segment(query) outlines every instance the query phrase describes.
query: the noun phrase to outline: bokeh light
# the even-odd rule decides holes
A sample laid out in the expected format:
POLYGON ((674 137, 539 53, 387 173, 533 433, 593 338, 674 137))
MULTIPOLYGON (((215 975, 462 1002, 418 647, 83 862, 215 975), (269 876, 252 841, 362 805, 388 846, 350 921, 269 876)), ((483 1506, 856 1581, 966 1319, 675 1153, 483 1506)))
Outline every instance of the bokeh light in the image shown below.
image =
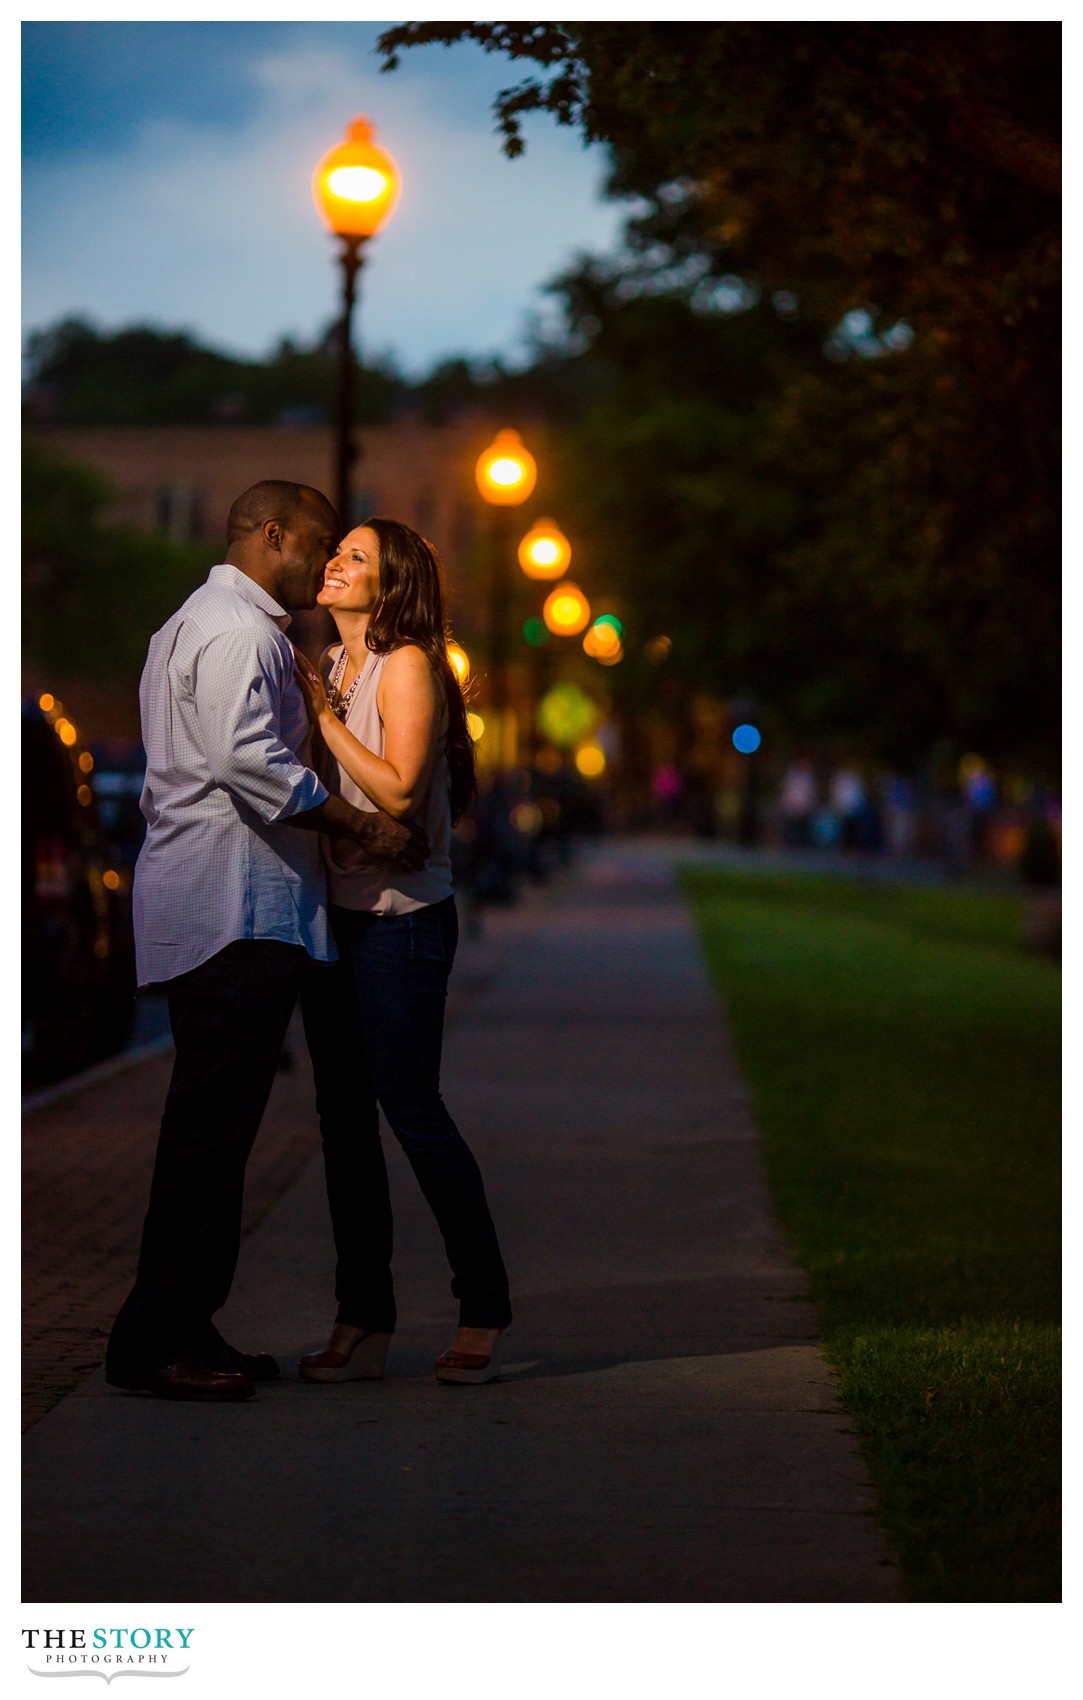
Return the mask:
POLYGON ((515 805, 511 812, 510 817, 513 828, 524 836, 534 836, 540 831, 543 824, 543 816, 537 805, 529 801, 524 801, 515 805))
POLYGON ((594 659, 605 662, 618 660, 623 653, 620 634, 610 619, 603 617, 594 621, 583 637, 583 647, 586 654, 594 659))
POLYGON ((75 727, 69 720, 62 718, 56 721, 54 728, 57 734, 65 745, 70 747, 77 742, 78 735, 75 727))
POLYGON ((732 741, 735 748, 741 753, 750 754, 756 751, 760 746, 762 741, 760 733, 756 727, 747 722, 736 727, 732 735, 732 741))
POLYGON ((597 723, 599 712, 595 704, 580 687, 571 682, 565 681, 553 686, 542 699, 537 710, 537 725, 557 748, 570 748, 587 735, 597 723))
POLYGON ((518 558, 525 575, 536 580, 551 580, 560 579, 570 563, 572 550, 569 541, 557 525, 551 519, 539 519, 521 540, 518 549, 518 558))
POLYGON ((471 739, 476 743, 481 739, 485 731, 485 723, 483 718, 475 712, 468 712, 466 716, 466 726, 471 739))
POLYGON ((606 770, 606 756, 600 745, 592 742, 581 745, 575 755, 575 764, 579 773, 585 778, 599 778, 606 770))
POLYGON ((536 464, 515 430, 501 430, 476 462, 475 475, 479 491, 485 500, 494 505, 517 505, 526 500, 535 486, 537 474, 536 464))
POLYGON ((644 646, 644 653, 648 661, 653 665, 659 665, 668 659, 672 649, 672 641, 668 636, 660 635, 649 640, 644 646))
POLYGON ((585 595, 577 585, 570 581, 565 581, 555 587, 546 600, 543 609, 543 616, 546 624, 555 635, 576 635, 586 627, 590 619, 590 605, 585 595))
POLYGON ((448 659, 461 687, 470 677, 470 662, 466 652, 458 643, 453 641, 448 643, 447 650, 448 659))
POLYGON ((545 645, 549 639, 549 633, 544 621, 540 616, 532 616, 525 621, 522 631, 525 641, 533 647, 539 647, 545 645))

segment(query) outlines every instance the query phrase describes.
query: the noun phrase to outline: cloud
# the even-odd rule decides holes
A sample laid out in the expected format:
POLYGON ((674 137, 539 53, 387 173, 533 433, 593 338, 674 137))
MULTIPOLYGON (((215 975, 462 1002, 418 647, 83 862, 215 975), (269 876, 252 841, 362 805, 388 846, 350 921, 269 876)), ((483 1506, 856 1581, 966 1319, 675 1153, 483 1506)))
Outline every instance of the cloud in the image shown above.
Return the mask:
POLYGON ((308 336, 333 317, 338 303, 333 244, 310 200, 311 169, 356 113, 368 113, 401 169, 405 186, 397 212, 372 246, 362 281, 360 340, 370 350, 390 349, 414 373, 445 352, 511 350, 529 312, 541 304, 536 290, 579 249, 610 246, 620 225, 620 210, 598 199, 606 159, 546 119, 531 123, 527 156, 511 163, 500 153, 482 89, 475 107, 462 99, 454 51, 412 76, 356 69, 345 54, 297 45, 252 57, 243 120, 224 109, 221 123, 162 117, 147 122, 114 153, 52 155, 28 166, 25 178, 24 317, 33 328, 77 312, 110 326, 140 320, 190 328, 208 340, 240 352, 261 353, 281 334, 308 336))

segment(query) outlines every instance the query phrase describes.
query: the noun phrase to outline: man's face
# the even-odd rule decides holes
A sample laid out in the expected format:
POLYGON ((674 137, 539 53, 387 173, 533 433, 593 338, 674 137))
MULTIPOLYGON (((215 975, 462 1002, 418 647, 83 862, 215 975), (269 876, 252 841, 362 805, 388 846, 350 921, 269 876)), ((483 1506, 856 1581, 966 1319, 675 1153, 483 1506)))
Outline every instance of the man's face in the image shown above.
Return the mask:
POLYGON ((283 535, 276 578, 277 599, 285 608, 299 610, 313 608, 323 583, 324 569, 329 557, 335 553, 338 535, 337 515, 329 505, 307 500, 283 535))

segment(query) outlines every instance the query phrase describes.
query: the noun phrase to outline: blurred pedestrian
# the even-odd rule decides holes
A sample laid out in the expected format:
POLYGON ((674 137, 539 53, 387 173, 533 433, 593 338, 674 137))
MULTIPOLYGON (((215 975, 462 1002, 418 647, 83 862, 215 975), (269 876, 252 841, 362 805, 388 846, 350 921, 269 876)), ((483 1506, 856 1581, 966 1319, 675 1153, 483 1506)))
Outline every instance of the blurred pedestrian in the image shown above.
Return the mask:
POLYGON ((790 848, 807 848, 811 841, 811 820, 818 803, 818 790, 815 773, 810 763, 801 759, 791 764, 784 775, 780 791, 779 806, 782 819, 784 844, 790 848))
POLYGON ((147 769, 140 807, 149 824, 134 876, 134 920, 139 984, 165 987, 176 1054, 161 1126, 135 1285, 115 1319, 106 1354, 109 1385, 172 1399, 214 1402, 249 1397, 255 1381, 279 1374, 268 1353, 244 1353, 225 1342, 211 1320, 229 1295, 239 1250, 245 1165, 264 1111, 306 958, 333 958, 317 832, 324 831, 371 854, 418 866, 425 852, 420 837, 386 814, 365 813, 329 793, 306 761, 310 735, 302 695, 296 684, 287 610, 313 607, 338 524, 331 504, 314 488, 268 480, 245 491, 229 510, 227 557, 152 639, 139 691, 147 769))
POLYGON ((861 776, 854 768, 842 767, 834 773, 830 787, 830 806, 837 818, 839 839, 842 848, 849 849, 857 847, 859 840, 859 828, 866 802, 865 789, 861 776))
POLYGON ((377 867, 345 845, 327 845, 331 923, 341 959, 334 969, 311 969, 301 1001, 315 1076, 335 1249, 337 1314, 326 1349, 300 1359, 302 1377, 323 1382, 381 1378, 396 1315, 391 1269, 392 1213, 377 1108, 402 1146, 442 1233, 459 1310, 459 1327, 451 1347, 434 1362, 438 1381, 480 1383, 495 1377, 498 1337, 511 1321, 508 1282, 478 1165, 440 1096, 440 1068, 445 1000, 459 932, 449 855, 452 824, 475 794, 474 756, 461 689, 448 661, 441 566, 430 544, 409 526, 373 517, 346 535, 328 566, 318 601, 331 612, 342 642, 326 651, 319 671, 299 657, 298 674, 327 758, 319 767, 331 789, 366 810, 382 808, 399 818, 413 813, 424 822, 432 849, 423 867, 407 874, 377 867))
POLYGON ((904 775, 892 774, 887 776, 883 789, 884 811, 884 829, 888 852, 893 858, 904 860, 914 853, 917 831, 917 795, 913 782, 904 775))

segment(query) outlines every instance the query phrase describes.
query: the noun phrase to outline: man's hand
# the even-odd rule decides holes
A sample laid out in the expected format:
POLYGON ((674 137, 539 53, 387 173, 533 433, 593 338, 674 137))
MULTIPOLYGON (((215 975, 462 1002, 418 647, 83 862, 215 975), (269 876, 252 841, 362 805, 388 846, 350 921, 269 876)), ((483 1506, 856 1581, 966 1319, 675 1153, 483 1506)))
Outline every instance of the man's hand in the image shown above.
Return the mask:
POLYGON ((383 811, 372 813, 358 811, 360 818, 355 830, 349 834, 368 857, 377 862, 392 862, 409 871, 419 870, 428 858, 429 847, 426 835, 415 823, 405 820, 397 820, 383 811))
POLYGON ((321 675, 304 654, 294 644, 295 668, 295 677, 304 697, 307 716, 312 725, 318 725, 322 714, 326 713, 330 707, 321 675))
POLYGON ((287 817, 285 824, 312 831, 321 831, 333 838, 346 838, 357 845, 368 859, 375 863, 389 863, 410 872, 420 870, 428 858, 430 847, 426 834, 415 823, 405 820, 399 821, 382 811, 362 811, 337 796, 329 795, 323 802, 309 810, 287 817))

